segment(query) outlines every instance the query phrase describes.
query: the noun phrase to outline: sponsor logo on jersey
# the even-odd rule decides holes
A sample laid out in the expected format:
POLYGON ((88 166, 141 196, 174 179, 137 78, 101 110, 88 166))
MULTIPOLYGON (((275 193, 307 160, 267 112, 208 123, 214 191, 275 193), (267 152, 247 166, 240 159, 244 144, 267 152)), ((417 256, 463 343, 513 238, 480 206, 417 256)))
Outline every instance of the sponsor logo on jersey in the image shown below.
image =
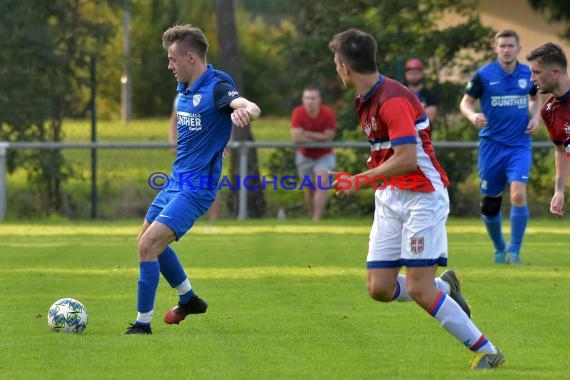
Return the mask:
POLYGON ((199 104, 201 100, 201 95, 199 94, 197 94, 193 96, 193 104, 195 107, 199 104))
POLYGON ((239 95, 238 91, 228 91, 227 95, 230 97, 234 97, 239 95))
POLYGON ((507 96, 491 96, 491 106, 496 107, 511 107, 515 106, 519 108, 526 108, 528 105, 528 95, 509 95, 507 96))
POLYGON ((570 135, 570 124, 569 122, 565 122, 564 125, 564 132, 567 134, 565 135, 570 135))
POLYGON ((553 109, 552 108, 553 103, 551 102, 549 103, 547 103, 546 106, 546 110, 544 111, 549 112, 553 109))
POLYGON ((184 112, 177 112, 178 124, 182 126, 188 127, 190 131, 198 131, 202 130, 201 115, 192 113, 184 112))

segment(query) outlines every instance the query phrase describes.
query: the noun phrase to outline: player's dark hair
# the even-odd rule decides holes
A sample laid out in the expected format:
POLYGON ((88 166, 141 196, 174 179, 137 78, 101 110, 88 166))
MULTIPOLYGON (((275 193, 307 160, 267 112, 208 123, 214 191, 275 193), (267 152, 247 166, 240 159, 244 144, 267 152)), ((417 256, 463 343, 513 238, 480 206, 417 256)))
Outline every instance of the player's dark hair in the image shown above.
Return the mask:
POLYGON ((518 34, 516 31, 509 29, 505 29, 496 33, 495 37, 495 41, 496 41, 500 38, 515 38, 517 45, 520 44, 520 39, 518 34))
POLYGON ((349 29, 335 35, 329 44, 329 49, 334 53, 346 64, 353 70, 358 73, 365 74, 370 74, 378 71, 376 61, 377 45, 375 39, 369 34, 356 29, 349 29))
POLYGON ((200 28, 187 24, 185 25, 176 25, 171 27, 164 32, 162 38, 163 47, 167 49, 176 42, 178 42, 177 47, 180 53, 184 54, 189 51, 193 51, 205 61, 207 52, 209 45, 204 33, 200 28))
POLYGON ((547 42, 540 45, 531 51, 526 57, 527 61, 531 62, 537 60, 541 64, 557 66, 561 68, 564 73, 567 69, 567 59, 565 54, 562 48, 558 45, 551 42, 547 42))

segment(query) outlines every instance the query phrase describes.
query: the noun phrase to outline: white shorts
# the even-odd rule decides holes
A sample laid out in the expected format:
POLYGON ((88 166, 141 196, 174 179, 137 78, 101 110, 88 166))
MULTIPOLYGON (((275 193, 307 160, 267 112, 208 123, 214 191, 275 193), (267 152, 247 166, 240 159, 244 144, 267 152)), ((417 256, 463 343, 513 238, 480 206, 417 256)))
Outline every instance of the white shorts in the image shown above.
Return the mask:
POLYGON ((370 234, 367 264, 367 269, 408 267, 447 266, 447 237, 445 225, 449 211, 449 201, 447 189, 441 189, 430 193, 426 193, 394 189, 385 189, 375 191, 375 207, 374 220, 370 234))

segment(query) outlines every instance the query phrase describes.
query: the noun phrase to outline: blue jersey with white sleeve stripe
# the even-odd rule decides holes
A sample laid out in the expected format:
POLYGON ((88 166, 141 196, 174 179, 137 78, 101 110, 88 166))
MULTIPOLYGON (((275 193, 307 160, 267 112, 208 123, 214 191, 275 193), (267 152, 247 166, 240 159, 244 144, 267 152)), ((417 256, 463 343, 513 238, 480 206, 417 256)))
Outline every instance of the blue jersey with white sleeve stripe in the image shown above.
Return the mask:
POLYGON ((517 62, 515 70, 511 73, 504 71, 497 59, 479 69, 473 76, 466 86, 465 93, 476 99, 480 99, 481 111, 487 119, 488 125, 479 131, 479 138, 486 139, 508 146, 530 146, 531 138, 526 132, 529 121, 529 95, 536 95, 538 89, 531 80, 531 72, 528 66, 517 62))

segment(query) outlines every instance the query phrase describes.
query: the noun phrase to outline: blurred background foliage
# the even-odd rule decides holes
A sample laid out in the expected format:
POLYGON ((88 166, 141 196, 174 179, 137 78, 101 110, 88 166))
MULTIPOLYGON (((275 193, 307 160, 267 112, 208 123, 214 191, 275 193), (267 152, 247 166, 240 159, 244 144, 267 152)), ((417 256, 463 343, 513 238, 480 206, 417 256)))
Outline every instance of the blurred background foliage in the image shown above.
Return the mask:
MULTIPOLYGON (((210 0, 3 0, 0 4, 0 32, 2 36, 0 52, 0 141, 63 141, 74 125, 64 120, 89 118, 92 86, 90 70, 96 61, 97 119, 114 123, 116 129, 124 127, 121 118, 121 77, 127 63, 131 74, 133 120, 167 117, 171 111, 176 82, 167 66, 167 56, 161 44, 162 32, 171 25, 189 23, 201 27, 210 41, 209 62, 223 70, 227 63, 218 60, 218 35, 214 3, 210 0), (124 49, 125 5, 130 9, 130 57, 126 60, 124 49)), ((476 68, 493 57, 491 42, 495 31, 481 25, 475 0, 355 0, 351 1, 297 0, 236 0, 236 17, 243 82, 242 94, 259 104, 265 117, 288 118, 291 109, 300 102, 301 91, 308 83, 321 88, 324 100, 336 109, 339 122, 338 140, 362 140, 353 109, 354 90, 343 88, 337 77, 328 44, 334 34, 351 27, 367 30, 378 40, 378 65, 382 73, 402 81, 404 61, 412 57, 420 57, 427 65, 427 83, 437 94, 440 102, 438 118, 433 121, 433 140, 477 140, 476 131, 457 111, 465 82, 476 68)), ((11 149, 8 162, 10 172, 25 167, 29 183, 42 200, 38 209, 46 213, 67 213, 64 206, 73 203, 64 183, 86 177, 84 171, 68 163, 60 151, 23 151, 18 154, 11 149)), ((459 214, 477 214, 478 200, 475 151, 441 149, 437 155, 453 182, 450 190, 455 212, 459 214)), ((553 169, 551 151, 535 151, 535 169, 529 192, 542 203, 549 195, 553 169)), ((277 174, 294 172, 292 150, 273 150, 262 170, 277 174)), ((559 20, 569 20, 567 3, 546 0, 528 0, 533 6, 559 20)), ((339 150, 339 169, 358 172, 364 165, 366 152, 339 150)), ((364 206, 355 203, 365 214, 371 205, 368 198, 364 206)), ((344 210, 334 199, 331 206, 343 214, 344 210)))

